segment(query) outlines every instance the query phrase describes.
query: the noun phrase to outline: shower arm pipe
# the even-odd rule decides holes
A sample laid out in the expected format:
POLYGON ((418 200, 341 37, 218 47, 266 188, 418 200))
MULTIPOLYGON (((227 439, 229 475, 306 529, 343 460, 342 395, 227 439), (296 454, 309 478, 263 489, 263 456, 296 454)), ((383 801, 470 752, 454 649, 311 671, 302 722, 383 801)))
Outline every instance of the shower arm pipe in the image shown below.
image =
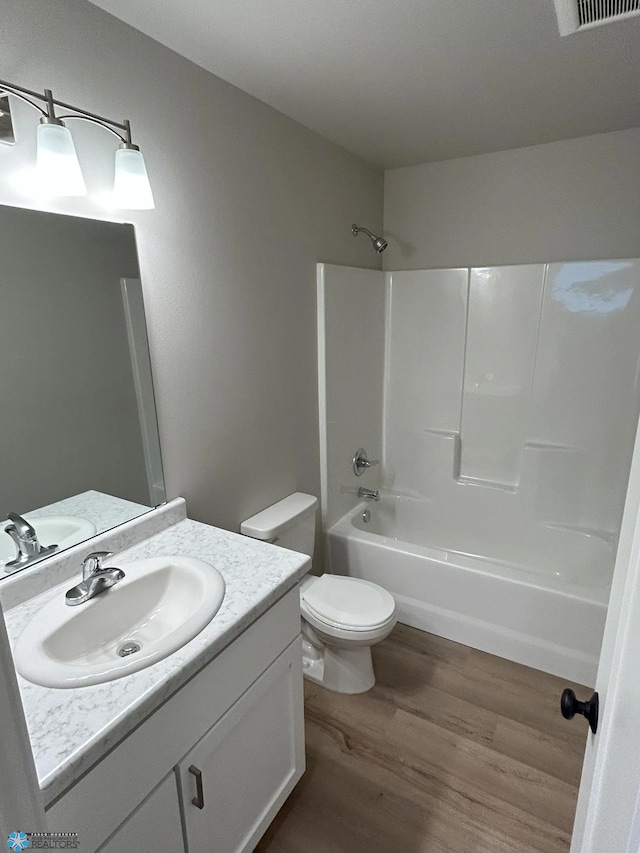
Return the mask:
POLYGON ((352 232, 354 236, 361 232, 365 233, 373 241, 379 238, 375 235, 368 229, 364 227, 353 224, 352 227, 352 232))
POLYGON ((63 119, 83 119, 103 127, 118 137, 125 146, 132 146, 130 122, 126 120, 119 122, 73 105, 53 98, 51 90, 47 89, 42 94, 26 88, 0 80, 0 93, 11 94, 39 111, 45 119, 59 121, 63 119), (72 114, 61 116, 55 116, 55 106, 68 110, 72 110, 72 114), (34 98, 48 105, 45 110, 30 99, 34 98), (117 128, 124 133, 118 132, 117 128))

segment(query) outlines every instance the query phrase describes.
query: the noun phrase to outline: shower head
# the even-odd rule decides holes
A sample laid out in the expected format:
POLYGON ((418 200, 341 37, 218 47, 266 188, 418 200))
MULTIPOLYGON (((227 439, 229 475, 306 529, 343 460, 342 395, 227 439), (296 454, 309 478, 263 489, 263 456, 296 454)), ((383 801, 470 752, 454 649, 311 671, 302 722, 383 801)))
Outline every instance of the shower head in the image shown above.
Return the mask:
POLYGON ((366 228, 357 226, 356 224, 352 224, 352 233, 355 237, 360 232, 365 233, 371 240, 374 248, 377 253, 383 252, 387 247, 387 242, 382 238, 375 235, 366 228))

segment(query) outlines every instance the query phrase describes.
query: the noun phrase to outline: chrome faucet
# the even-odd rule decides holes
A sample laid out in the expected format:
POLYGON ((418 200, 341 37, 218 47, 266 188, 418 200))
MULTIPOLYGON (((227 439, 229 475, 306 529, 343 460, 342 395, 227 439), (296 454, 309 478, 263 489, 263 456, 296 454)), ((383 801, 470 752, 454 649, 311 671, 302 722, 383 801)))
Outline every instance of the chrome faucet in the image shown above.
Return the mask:
POLYGON ((67 591, 65 595, 65 604, 72 606, 80 605, 113 586, 125 577, 125 573, 121 569, 113 567, 102 568, 102 561, 112 556, 112 552, 104 551, 91 553, 83 560, 82 582, 67 591))
POLYGON ((380 500, 379 490, 375 490, 369 489, 365 487, 359 487, 358 492, 358 497, 376 501, 380 500))
POLYGON ((20 515, 10 512, 6 517, 12 523, 3 529, 9 535, 15 544, 17 551, 15 559, 5 564, 5 571, 8 572, 25 566, 51 553, 57 549, 58 545, 42 546, 39 542, 35 528, 20 515))

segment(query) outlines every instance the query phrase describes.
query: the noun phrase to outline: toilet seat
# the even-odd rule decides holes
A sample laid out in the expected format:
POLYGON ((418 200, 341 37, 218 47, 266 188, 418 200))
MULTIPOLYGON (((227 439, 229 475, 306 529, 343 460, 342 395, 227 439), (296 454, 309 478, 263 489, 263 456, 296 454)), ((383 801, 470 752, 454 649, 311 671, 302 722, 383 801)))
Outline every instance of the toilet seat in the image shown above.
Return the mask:
POLYGON ((302 611, 320 626, 355 633, 376 631, 387 627, 396 617, 396 604, 392 595, 376 584, 360 579, 325 574, 320 577, 308 577, 302 584, 300 594, 302 611))

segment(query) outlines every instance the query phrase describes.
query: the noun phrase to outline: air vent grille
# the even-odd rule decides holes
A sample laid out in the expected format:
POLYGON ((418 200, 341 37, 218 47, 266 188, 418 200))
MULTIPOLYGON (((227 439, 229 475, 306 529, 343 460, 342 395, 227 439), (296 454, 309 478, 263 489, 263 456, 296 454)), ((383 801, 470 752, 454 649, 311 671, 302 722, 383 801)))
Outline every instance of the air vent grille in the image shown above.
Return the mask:
POLYGON ((577 0, 579 21, 581 26, 600 22, 604 22, 622 16, 640 12, 640 0, 577 0))
POLYGON ((560 29, 561 35, 567 35, 581 30, 640 15, 640 0, 554 0, 560 29))

